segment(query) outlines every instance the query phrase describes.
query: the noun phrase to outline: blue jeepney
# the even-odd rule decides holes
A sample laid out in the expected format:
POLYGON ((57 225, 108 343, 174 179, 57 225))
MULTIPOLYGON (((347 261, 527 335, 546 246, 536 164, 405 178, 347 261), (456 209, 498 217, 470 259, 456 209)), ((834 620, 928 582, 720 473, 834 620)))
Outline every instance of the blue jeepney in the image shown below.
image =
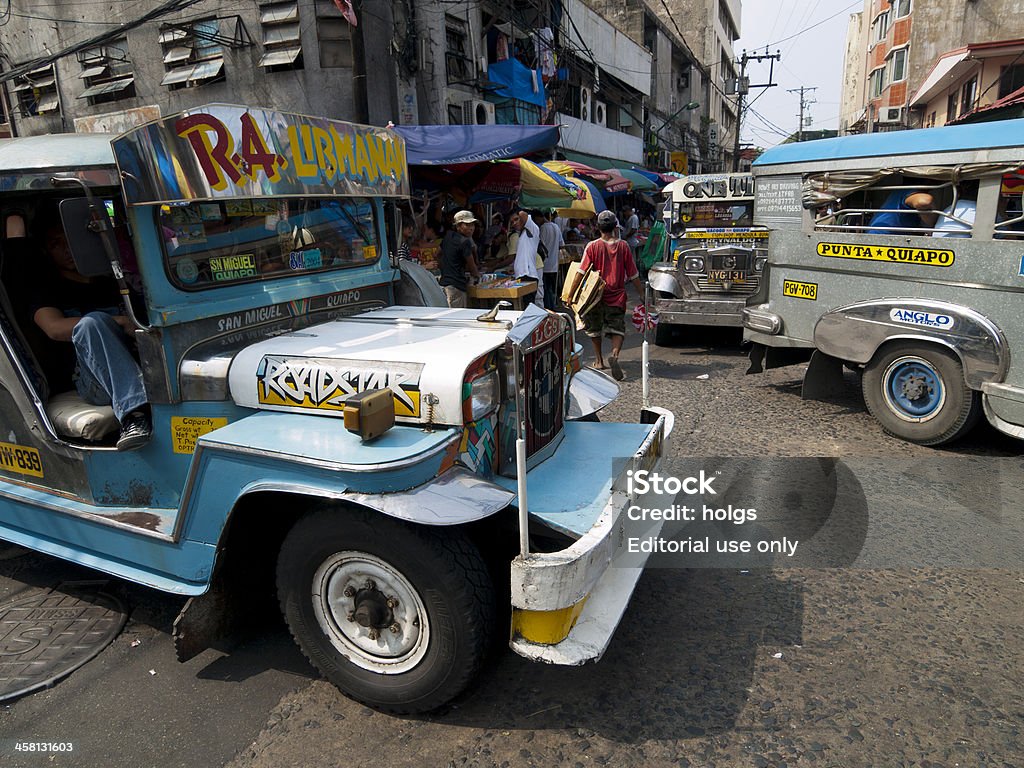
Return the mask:
POLYGON ((309 660, 346 694, 384 711, 417 712, 437 708, 468 686, 493 635, 511 618, 510 647, 527 658, 576 665, 601 657, 629 600, 643 566, 618 567, 624 508, 633 501, 624 482, 627 470, 658 468, 672 424, 671 412, 649 408, 640 423, 598 423, 593 415, 618 394, 614 381, 581 365, 572 322, 533 306, 524 312, 448 309, 430 275, 393 258, 399 204, 410 192, 403 140, 391 130, 231 105, 211 105, 161 119, 119 136, 55 135, 0 141, 0 204, 5 216, 0 298, 0 538, 159 590, 190 597, 173 629, 178 658, 189 659, 222 636, 252 598, 275 590, 288 626, 309 660), (152 438, 137 450, 116 451, 117 422, 111 411, 51 386, 26 294, 44 256, 34 235, 59 215, 81 273, 113 272, 122 286, 152 415, 152 438), (370 435, 367 424, 384 402, 383 434, 370 435))

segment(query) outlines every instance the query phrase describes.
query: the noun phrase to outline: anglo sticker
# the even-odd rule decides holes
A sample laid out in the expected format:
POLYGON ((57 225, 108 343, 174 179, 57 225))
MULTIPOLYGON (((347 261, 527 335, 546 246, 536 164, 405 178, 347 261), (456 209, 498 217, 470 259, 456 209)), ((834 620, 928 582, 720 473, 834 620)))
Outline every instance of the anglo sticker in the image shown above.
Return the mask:
POLYGON ((225 426, 228 424, 228 419, 221 417, 206 417, 193 416, 189 417, 171 417, 171 436, 174 453, 189 454, 194 453, 198 438, 203 435, 225 426))
POLYGON ((936 267, 949 267, 955 262, 955 254, 952 250, 942 249, 881 246, 862 244, 820 242, 817 246, 817 252, 820 256, 827 257, 878 261, 896 263, 903 263, 936 267))
POLYGON ((955 319, 951 316, 945 314, 933 313, 902 308, 895 308, 890 310, 890 319, 896 322, 951 331, 955 324, 955 319))
POLYGON ((40 478, 44 477, 39 452, 34 448, 0 441, 0 470, 29 475, 40 478))

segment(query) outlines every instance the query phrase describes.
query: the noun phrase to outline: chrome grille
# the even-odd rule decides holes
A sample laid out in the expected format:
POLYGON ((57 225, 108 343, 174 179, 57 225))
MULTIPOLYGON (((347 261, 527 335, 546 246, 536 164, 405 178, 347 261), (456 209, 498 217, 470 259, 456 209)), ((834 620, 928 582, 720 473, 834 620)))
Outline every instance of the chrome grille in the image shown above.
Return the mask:
POLYGON ((753 294, 758 290, 760 280, 759 276, 749 275, 743 283, 733 282, 730 289, 726 290, 720 282, 711 283, 706 277, 698 277, 696 281, 697 288, 703 293, 753 294))

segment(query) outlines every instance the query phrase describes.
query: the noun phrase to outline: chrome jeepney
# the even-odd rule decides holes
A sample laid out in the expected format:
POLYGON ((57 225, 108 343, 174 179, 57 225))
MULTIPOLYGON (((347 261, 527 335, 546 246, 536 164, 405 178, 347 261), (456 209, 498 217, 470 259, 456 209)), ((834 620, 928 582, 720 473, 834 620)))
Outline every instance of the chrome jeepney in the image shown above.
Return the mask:
POLYGON ((667 195, 664 221, 671 235, 668 260, 652 265, 649 274, 653 304, 659 318, 656 342, 661 343, 667 339, 674 325, 710 325, 741 326, 745 298, 757 290, 764 261, 767 230, 752 223, 755 186, 752 174, 707 174, 684 177, 668 185, 662 192, 667 195))
POLYGON ((409 194, 403 139, 391 130, 232 105, 211 105, 164 118, 116 137, 49 136, 0 142, 0 197, 29 220, 27 229, 5 239, 0 312, 0 417, 7 442, 0 451, 0 538, 190 599, 173 627, 178 658, 190 659, 222 635, 262 583, 275 588, 287 623, 306 656, 344 693, 383 710, 412 712, 436 709, 471 681, 495 632, 511 617, 511 646, 525 656, 569 665, 597 660, 609 643, 643 566, 616 567, 622 511, 632 500, 620 489, 629 466, 658 467, 673 422, 670 412, 652 409, 634 424, 584 422, 619 393, 610 377, 580 366, 580 350, 567 317, 532 307, 523 312, 448 309, 436 284, 392 258, 397 203, 409 194), (101 270, 124 278, 125 293, 142 292, 137 311, 128 307, 154 426, 150 441, 134 451, 116 451, 109 422, 84 427, 101 409, 51 391, 35 351, 25 281, 39 255, 30 242, 33 225, 59 210, 80 271, 101 270), (384 408, 383 433, 365 432, 364 393, 384 408), (395 306, 399 293, 415 298, 417 306, 395 306))
POLYGON ((765 152, 753 165, 759 192, 754 221, 772 229, 764 290, 750 300, 744 314, 745 338, 753 343, 751 372, 811 359, 804 381, 804 397, 823 397, 840 385, 843 366, 859 369, 865 405, 886 431, 910 441, 936 446, 962 436, 983 414, 998 430, 1024 438, 1024 357, 1016 347, 1024 336, 1024 319, 1019 306, 1024 287, 1022 190, 1023 120, 845 137, 783 146, 765 152))

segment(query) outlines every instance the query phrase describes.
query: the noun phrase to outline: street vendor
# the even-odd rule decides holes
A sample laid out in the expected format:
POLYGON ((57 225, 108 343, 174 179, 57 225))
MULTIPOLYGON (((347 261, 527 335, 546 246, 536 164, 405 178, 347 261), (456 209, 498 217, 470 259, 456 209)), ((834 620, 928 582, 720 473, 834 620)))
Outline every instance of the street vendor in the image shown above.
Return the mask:
POLYGON ((439 282, 445 293, 449 307, 467 307, 467 289, 468 281, 467 274, 479 281, 480 274, 476 261, 476 247, 472 237, 477 220, 469 210, 460 210, 453 217, 454 228, 447 233, 441 245, 440 274, 439 282))

